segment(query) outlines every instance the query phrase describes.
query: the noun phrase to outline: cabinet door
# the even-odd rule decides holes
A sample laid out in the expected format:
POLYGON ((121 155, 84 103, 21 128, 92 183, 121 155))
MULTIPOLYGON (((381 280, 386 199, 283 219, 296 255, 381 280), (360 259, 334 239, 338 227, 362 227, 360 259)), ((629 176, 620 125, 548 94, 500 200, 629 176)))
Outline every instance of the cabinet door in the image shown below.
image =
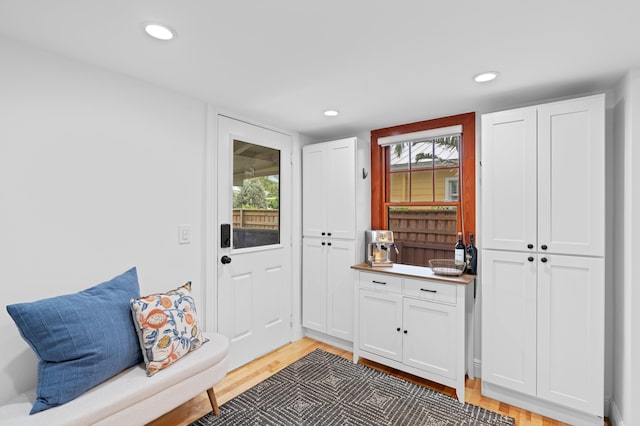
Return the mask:
POLYGON ((456 337, 457 333, 456 320, 456 306, 449 305, 409 298, 404 298, 403 309, 403 363, 410 366, 452 379, 456 379, 456 337))
POLYGON ((321 332, 326 332, 327 295, 326 284, 327 275, 326 248, 327 250, 326 241, 318 238, 303 238, 302 291, 302 326, 321 332))
POLYGON ((482 380, 530 395, 536 395, 536 276, 537 258, 535 254, 482 250, 482 363, 482 380))
POLYGON ((327 248, 327 334, 349 341, 353 341, 354 293, 354 285, 356 272, 350 268, 355 263, 355 241, 329 240, 327 248))
POLYGON ((538 265, 538 397, 599 416, 603 415, 604 347, 604 259, 556 255, 540 256, 547 261, 538 265))
POLYGON ((525 250, 534 250, 536 246, 536 186, 536 108, 523 108, 521 109, 482 115, 482 152, 481 169, 482 177, 481 184, 483 212, 482 217, 482 247, 486 249, 525 250))
POLYGON ((359 335, 360 349, 396 361, 402 362, 402 295, 361 289, 359 293, 359 335))
POLYGON ((326 160, 326 144, 314 144, 303 147, 302 180, 303 180, 302 203, 303 227, 303 236, 321 237, 323 232, 327 230, 326 216, 327 194, 327 182, 324 176, 324 171, 326 160))
POLYGON ((538 227, 538 244, 547 246, 547 252, 566 254, 604 256, 604 234, 605 194, 604 95, 590 97, 548 104, 540 106, 538 112, 538 227))
POLYGON ((327 232, 334 238, 345 238, 352 239, 356 237, 356 175, 355 171, 356 163, 356 138, 348 138, 327 143, 327 164, 325 168, 325 179, 327 186, 327 232))

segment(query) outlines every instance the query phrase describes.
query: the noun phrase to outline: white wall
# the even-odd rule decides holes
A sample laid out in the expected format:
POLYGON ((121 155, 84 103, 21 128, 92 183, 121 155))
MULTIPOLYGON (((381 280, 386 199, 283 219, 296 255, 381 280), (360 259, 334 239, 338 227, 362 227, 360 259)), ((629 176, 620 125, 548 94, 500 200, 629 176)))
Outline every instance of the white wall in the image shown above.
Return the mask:
POLYGON ((614 372, 613 399, 611 413, 611 420, 614 425, 634 425, 640 423, 640 411, 637 402, 640 392, 640 367, 636 364, 640 353, 640 312, 637 308, 640 302, 640 291, 634 288, 637 284, 637 258, 640 254, 635 252, 633 242, 640 238, 640 227, 636 223, 640 210, 640 173, 632 167, 640 163, 640 153, 638 137, 634 135, 634 129, 640 129, 640 70, 635 69, 629 72, 617 87, 614 114, 614 150, 613 154, 614 170, 614 192, 613 271, 615 300, 614 321, 614 353, 613 358, 614 372))
MULTIPOLYGON (((142 293, 168 290, 191 279, 199 307, 203 306, 204 291, 202 249, 206 108, 204 103, 139 81, 75 62, 0 37, 0 226, 0 281, 2 288, 2 306, 77 291, 109 279, 137 265, 142 293), (178 245, 178 224, 191 224, 193 241, 188 245, 178 245)), ((35 384, 35 369, 22 369, 21 357, 36 360, 26 343, 15 347, 4 344, 0 361, 0 401, 35 384)), ((6 310, 0 310, 0 334, 4 342, 22 341, 6 310)))

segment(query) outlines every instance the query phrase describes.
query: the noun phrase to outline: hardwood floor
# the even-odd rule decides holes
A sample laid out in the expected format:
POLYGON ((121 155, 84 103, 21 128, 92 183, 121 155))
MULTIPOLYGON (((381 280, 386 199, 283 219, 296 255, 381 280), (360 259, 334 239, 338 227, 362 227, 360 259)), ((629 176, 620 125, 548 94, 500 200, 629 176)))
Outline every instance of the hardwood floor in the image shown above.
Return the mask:
MULTIPOLYGON (((226 402, 314 350, 318 348, 348 359, 352 359, 352 353, 307 337, 284 346, 248 364, 228 373, 224 380, 214 387, 218 402, 221 406, 226 402)), ((548 426, 558 426, 562 423, 498 401, 483 397, 480 388, 481 379, 466 380, 466 399, 468 403, 510 416, 515 418, 517 426, 541 425, 548 426)), ((151 426, 175 426, 186 425, 211 411, 211 407, 206 392, 205 392, 149 424, 151 426)), ((399 377, 411 382, 425 386, 455 397, 455 390, 370 361, 361 360, 360 363, 399 377)))

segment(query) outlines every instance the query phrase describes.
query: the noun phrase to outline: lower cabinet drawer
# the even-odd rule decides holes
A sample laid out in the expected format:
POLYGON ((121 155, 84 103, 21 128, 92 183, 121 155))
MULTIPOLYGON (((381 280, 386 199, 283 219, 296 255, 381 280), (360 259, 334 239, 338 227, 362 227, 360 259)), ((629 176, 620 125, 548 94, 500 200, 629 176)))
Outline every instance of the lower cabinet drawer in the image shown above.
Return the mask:
POLYGON ((402 293, 402 278, 400 277, 384 274, 379 274, 364 272, 360 272, 359 279, 359 284, 360 288, 386 291, 394 293, 402 293))
POLYGON ((405 278, 404 283, 405 285, 404 294, 408 296, 420 298, 426 300, 436 301, 455 305, 457 302, 456 297, 457 291, 456 286, 459 284, 448 284, 434 281, 420 280, 405 278))

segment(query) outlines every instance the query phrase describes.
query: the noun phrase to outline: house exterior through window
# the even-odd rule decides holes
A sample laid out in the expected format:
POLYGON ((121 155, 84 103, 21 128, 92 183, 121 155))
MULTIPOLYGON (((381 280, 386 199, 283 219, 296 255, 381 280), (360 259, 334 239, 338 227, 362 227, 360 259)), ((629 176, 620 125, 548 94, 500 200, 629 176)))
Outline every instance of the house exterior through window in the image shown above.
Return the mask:
POLYGON ((459 201, 459 177, 445 177, 445 200, 450 201, 459 201))

